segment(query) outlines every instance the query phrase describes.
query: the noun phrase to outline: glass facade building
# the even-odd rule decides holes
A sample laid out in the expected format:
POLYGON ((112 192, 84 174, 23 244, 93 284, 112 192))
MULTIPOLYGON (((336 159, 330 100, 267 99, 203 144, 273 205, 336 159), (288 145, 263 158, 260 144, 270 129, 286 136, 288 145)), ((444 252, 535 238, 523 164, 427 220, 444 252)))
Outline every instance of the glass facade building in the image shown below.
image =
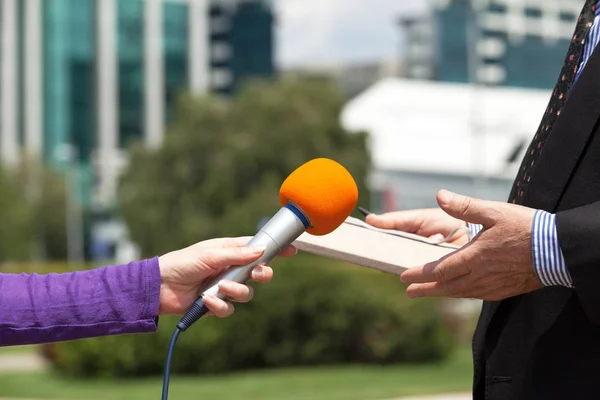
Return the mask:
POLYGON ((524 0, 520 1, 504 0, 446 0, 436 2, 431 13, 402 24, 409 38, 407 58, 408 75, 412 77, 464 83, 471 82, 493 85, 549 89, 555 85, 558 71, 564 60, 582 4, 580 0, 524 0), (416 32, 428 32, 418 36, 416 32))
POLYGON ((161 146, 166 125, 171 121, 171 110, 178 93, 189 90, 198 95, 209 91, 231 96, 246 77, 269 77, 274 75, 273 30, 273 11, 267 2, 256 0, 0 0, 0 156, 5 165, 18 163, 21 149, 42 159, 59 170, 69 167, 77 170, 81 189, 79 199, 87 206, 110 207, 115 198, 117 176, 127 158, 125 150, 133 141, 140 141, 151 147, 161 146))
POLYGON ((119 112, 118 123, 120 148, 126 147, 132 140, 143 137, 144 111, 144 28, 143 19, 144 5, 142 0, 117 1, 117 33, 118 71, 119 80, 118 89, 119 112))

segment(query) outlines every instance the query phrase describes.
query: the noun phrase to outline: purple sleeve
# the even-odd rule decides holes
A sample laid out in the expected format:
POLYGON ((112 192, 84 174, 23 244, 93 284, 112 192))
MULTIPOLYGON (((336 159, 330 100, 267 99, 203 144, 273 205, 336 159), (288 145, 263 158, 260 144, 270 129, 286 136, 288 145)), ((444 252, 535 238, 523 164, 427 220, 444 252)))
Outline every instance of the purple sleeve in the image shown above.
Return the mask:
POLYGON ((36 274, 0 274, 0 346, 46 343, 110 335, 152 332, 157 330, 160 288, 160 276, 157 257, 139 262, 72 273, 40 275, 36 274))

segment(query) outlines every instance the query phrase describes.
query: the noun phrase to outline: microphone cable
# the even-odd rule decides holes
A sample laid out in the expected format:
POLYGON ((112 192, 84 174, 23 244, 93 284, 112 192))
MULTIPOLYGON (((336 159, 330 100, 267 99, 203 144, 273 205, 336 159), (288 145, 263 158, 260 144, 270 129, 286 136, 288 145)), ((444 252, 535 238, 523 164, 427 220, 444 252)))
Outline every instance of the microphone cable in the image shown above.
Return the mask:
POLYGON ((187 329, 194 323, 206 314, 209 310, 204 304, 200 297, 190 308, 177 324, 176 328, 171 338, 168 348, 164 371, 162 395, 162 400, 168 400, 168 395, 170 379, 173 352, 179 335, 187 329))

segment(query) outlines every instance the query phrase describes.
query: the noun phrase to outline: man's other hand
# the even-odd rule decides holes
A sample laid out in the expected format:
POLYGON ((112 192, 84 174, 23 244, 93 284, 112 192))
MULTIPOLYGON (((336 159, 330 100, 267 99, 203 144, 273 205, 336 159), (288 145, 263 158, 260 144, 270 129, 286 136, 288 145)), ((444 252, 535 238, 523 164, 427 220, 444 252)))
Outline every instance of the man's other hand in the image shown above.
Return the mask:
POLYGON ((535 210, 517 205, 500 202, 485 201, 454 194, 447 191, 439 191, 437 198, 438 203, 443 211, 455 219, 476 224, 482 224, 483 228, 476 237, 460 249, 437 261, 409 269, 402 274, 401 280, 409 285, 407 295, 412 298, 434 296, 462 298, 473 298, 494 301, 534 291, 543 287, 536 275, 533 264, 531 238, 532 226, 535 210))

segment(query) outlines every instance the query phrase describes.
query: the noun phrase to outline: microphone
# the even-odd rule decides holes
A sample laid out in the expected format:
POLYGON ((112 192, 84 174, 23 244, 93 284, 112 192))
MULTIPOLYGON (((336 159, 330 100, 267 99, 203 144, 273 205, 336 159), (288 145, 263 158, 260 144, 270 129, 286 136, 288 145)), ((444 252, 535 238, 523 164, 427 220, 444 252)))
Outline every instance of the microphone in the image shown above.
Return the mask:
POLYGON ((350 173, 340 164, 328 158, 318 158, 305 163, 289 175, 280 188, 279 198, 282 208, 266 223, 248 243, 247 246, 266 246, 264 253, 258 260, 247 265, 232 267, 220 273, 202 287, 200 296, 176 325, 183 332, 209 311, 202 301, 203 296, 209 294, 223 299, 226 297, 218 290, 219 281, 226 280, 242 283, 248 282, 253 268, 270 261, 291 244, 304 232, 318 236, 329 234, 339 227, 349 216, 355 207, 358 200, 358 188, 350 173))

